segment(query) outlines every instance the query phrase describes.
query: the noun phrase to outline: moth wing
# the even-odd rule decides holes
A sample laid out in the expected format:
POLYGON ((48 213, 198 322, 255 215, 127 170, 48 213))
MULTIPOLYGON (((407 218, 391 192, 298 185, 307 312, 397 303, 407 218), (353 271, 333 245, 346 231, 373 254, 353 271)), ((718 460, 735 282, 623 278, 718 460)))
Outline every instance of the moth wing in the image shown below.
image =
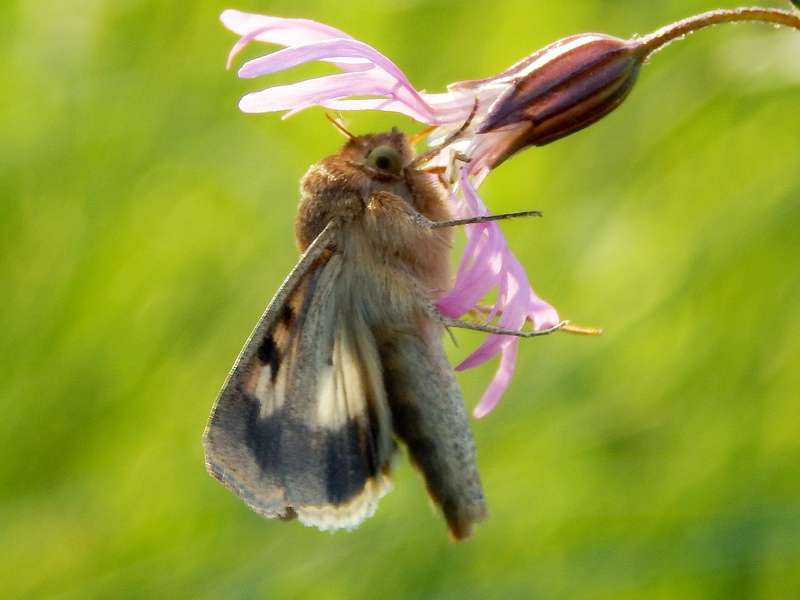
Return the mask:
POLYGON ((291 276, 270 304, 229 375, 213 409, 204 436, 207 470, 264 517, 293 518, 322 529, 353 528, 375 512, 378 499, 390 489, 389 464, 395 448, 379 356, 375 340, 363 320, 340 301, 343 295, 336 289, 342 267, 341 254, 331 254, 317 259, 289 285, 291 276))
POLYGON ((403 328, 397 327, 378 337, 395 434, 406 444, 413 464, 423 474, 430 499, 442 510, 452 539, 464 539, 472 535, 475 525, 488 518, 488 510, 477 466, 475 443, 469 426, 468 417, 458 385, 441 341, 441 328, 426 315, 420 313, 415 322, 403 328))

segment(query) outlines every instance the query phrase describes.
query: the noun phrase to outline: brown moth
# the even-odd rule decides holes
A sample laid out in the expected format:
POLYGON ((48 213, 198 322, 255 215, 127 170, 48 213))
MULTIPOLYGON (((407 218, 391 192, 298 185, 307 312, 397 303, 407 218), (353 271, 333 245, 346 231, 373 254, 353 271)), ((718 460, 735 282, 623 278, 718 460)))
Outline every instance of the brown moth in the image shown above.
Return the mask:
POLYGON ((295 237, 303 255, 276 294, 242 350, 217 399, 204 434, 207 470, 265 518, 295 519, 323 530, 352 529, 374 513, 379 498, 391 489, 390 470, 398 439, 406 445, 413 465, 422 473, 431 499, 442 510, 452 539, 464 539, 489 515, 476 462, 476 451, 462 397, 441 341, 445 326, 451 325, 517 335, 527 335, 445 318, 433 306, 452 287, 449 257, 453 225, 503 216, 452 221, 445 186, 420 166, 405 135, 395 129, 388 133, 352 137, 339 152, 313 165, 300 182, 302 195, 295 223, 295 237))

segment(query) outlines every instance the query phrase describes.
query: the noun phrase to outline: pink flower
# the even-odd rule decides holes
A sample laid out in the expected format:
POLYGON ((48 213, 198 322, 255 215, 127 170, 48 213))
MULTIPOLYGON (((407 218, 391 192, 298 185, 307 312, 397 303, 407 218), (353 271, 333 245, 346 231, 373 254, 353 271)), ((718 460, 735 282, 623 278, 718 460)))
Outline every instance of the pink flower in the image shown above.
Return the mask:
MULTIPOLYGON (((428 139, 433 146, 470 121, 465 133, 450 147, 433 160, 451 173, 453 210, 458 218, 490 214, 476 190, 492 168, 525 146, 538 142, 529 120, 513 121, 514 111, 502 110, 509 102, 519 102, 519 81, 553 58, 611 38, 597 34, 571 37, 531 56, 493 78, 452 83, 446 93, 434 94, 417 91, 398 67, 377 50, 329 26, 307 20, 278 18, 227 10, 220 17, 225 26, 243 36, 230 52, 229 62, 249 41, 256 40, 286 47, 247 62, 239 69, 239 77, 250 78, 274 73, 311 61, 325 61, 337 66, 341 72, 285 85, 274 86, 245 95, 238 104, 243 112, 289 111, 284 118, 307 107, 320 106, 334 110, 378 110, 398 112, 436 128, 428 139), (470 161, 458 160, 458 152, 470 161)), ((497 326, 518 330, 529 320, 537 331, 558 324, 558 312, 533 292, 524 269, 508 247, 497 222, 466 225, 467 243, 452 290, 437 305, 445 316, 460 318, 471 310, 491 291, 497 289, 497 299, 489 315, 490 320, 499 314, 497 326)), ((475 367, 500 354, 501 358, 498 371, 472 414, 480 418, 492 410, 509 384, 514 371, 519 337, 491 334, 457 369, 475 367)))
MULTIPOLYGON (((435 128, 427 141, 435 146, 469 122, 459 138, 431 161, 448 170, 454 214, 465 218, 489 214, 476 189, 492 169, 517 152, 532 145, 544 145, 590 125, 618 106, 627 96, 641 67, 653 52, 693 31, 719 23, 757 21, 800 28, 800 16, 794 11, 754 7, 711 11, 678 21, 641 38, 625 40, 597 33, 574 35, 552 43, 491 78, 451 83, 445 93, 433 94, 417 91, 398 67, 377 50, 336 29, 310 20, 277 18, 227 10, 220 16, 226 27, 243 36, 231 51, 229 62, 252 39, 286 47, 243 64, 238 75, 249 78, 275 73, 310 61, 325 61, 337 66, 341 72, 287 85, 274 86, 245 95, 238 106, 245 112, 289 111, 285 116, 314 105, 336 110, 377 110, 398 112, 435 128)), ((518 330, 529 320, 537 331, 559 323, 555 309, 534 294, 523 267, 510 251, 496 222, 466 225, 467 243, 452 291, 437 304, 444 315, 460 319, 491 291, 497 289, 497 299, 489 314, 489 321, 498 315, 497 326, 518 330)), ((478 418, 492 410, 507 387, 513 374, 519 338, 492 334, 457 369, 471 368, 501 354, 499 370, 473 413, 478 418)))

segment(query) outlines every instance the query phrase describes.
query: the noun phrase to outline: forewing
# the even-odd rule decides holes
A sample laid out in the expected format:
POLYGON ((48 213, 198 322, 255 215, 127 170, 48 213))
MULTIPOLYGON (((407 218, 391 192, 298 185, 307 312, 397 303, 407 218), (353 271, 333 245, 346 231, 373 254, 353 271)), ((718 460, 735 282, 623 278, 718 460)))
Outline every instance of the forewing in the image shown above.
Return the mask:
POLYGON ((379 497, 389 490, 388 468, 394 445, 391 436, 391 423, 375 339, 359 316, 349 313, 337 288, 341 270, 341 255, 335 254, 315 260, 288 291, 284 286, 268 308, 228 378, 213 409, 204 438, 208 470, 262 516, 286 518, 298 516, 302 523, 326 529, 349 528, 357 525, 374 512, 379 497))

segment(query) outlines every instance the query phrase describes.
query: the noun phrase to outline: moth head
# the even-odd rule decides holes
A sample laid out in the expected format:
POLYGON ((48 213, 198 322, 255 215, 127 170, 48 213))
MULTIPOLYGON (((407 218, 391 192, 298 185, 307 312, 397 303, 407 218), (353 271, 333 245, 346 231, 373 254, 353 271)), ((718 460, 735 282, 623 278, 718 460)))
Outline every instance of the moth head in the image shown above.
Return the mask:
POLYGON ((349 160, 369 171, 370 175, 392 179, 402 176, 403 170, 411 161, 413 157, 413 151, 407 137, 395 127, 391 132, 379 134, 370 134, 362 136, 354 137, 345 145, 342 152, 349 160))

